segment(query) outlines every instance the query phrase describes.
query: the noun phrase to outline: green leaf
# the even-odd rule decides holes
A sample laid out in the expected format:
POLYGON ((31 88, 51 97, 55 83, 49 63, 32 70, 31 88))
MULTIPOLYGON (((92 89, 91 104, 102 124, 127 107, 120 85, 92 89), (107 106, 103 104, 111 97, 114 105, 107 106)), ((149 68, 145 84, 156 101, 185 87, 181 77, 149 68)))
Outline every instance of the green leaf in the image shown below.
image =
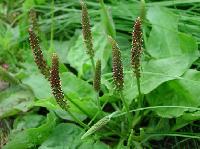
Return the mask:
MULTIPOLYGON (((200 91, 199 93, 200 87, 200 72, 193 70, 188 70, 183 76, 175 80, 167 82, 160 86, 155 90, 150 93, 147 97, 148 101, 151 106, 177 106, 194 107, 198 107, 200 104, 199 99, 200 101, 200 91)), ((153 110, 160 116, 169 118, 182 116, 181 115, 185 112, 183 111, 188 111, 188 109, 170 108, 170 110, 169 111, 167 108, 157 109, 153 110)))
POLYGON ((97 104, 97 101, 94 101, 90 98, 85 98, 79 99, 75 98, 71 98, 71 100, 73 101, 71 102, 70 102, 72 106, 71 105, 71 110, 77 111, 77 113, 78 113, 82 112, 80 113, 86 115, 84 116, 89 116, 91 118, 95 116, 98 111, 98 106, 94 103, 96 102, 97 104), (84 110, 84 114, 81 110, 80 111, 78 107, 71 103, 73 102, 74 103, 80 107, 84 110))
POLYGON ((96 99, 96 93, 93 88, 93 86, 89 84, 85 81, 80 79, 76 76, 69 72, 65 72, 67 73, 62 73, 60 77, 61 77, 62 87, 65 94, 69 96, 72 95, 72 97, 76 96, 76 97, 81 99, 82 98, 87 98, 96 99))
MULTIPOLYGON (((90 85, 86 82, 78 78, 74 75, 72 73, 66 72, 60 74, 62 87, 63 90, 66 95, 70 96, 70 94, 77 97, 78 98, 89 98, 94 99, 96 98, 96 94, 92 86, 90 85)), ((39 99, 47 99, 52 97, 51 92, 50 83, 45 79, 43 75, 39 74, 33 74, 27 78, 23 79, 23 83, 30 86, 34 93, 35 97, 36 97, 39 99)))
POLYGON ((23 116, 18 116, 15 120, 13 126, 14 130, 16 131, 20 131, 25 129, 37 127, 42 123, 45 118, 45 116, 31 113, 29 113, 23 116))
POLYGON ((59 57, 60 62, 65 63, 67 63, 67 59, 66 56, 68 53, 68 51, 66 47, 70 46, 69 45, 69 42, 68 41, 62 42, 64 41, 57 41, 55 39, 53 45, 55 50, 59 57))
POLYGON ((0 79, 10 83, 12 85, 16 85, 20 84, 19 80, 17 79, 11 74, 7 71, 0 67, 0 79))
POLYGON ((147 15, 147 19, 149 20, 152 25, 152 30, 149 37, 147 47, 148 52, 154 57, 157 58, 168 57, 178 55, 180 55, 181 51, 180 47, 179 46, 178 33, 177 35, 178 29, 178 17, 172 12, 165 8, 159 7, 151 7, 148 11, 147 15))
MULTIPOLYGON (((67 72, 60 74, 62 87, 64 94, 65 94, 74 102, 81 107, 91 116, 95 115, 95 114, 97 110, 97 106, 95 105, 96 101, 96 93, 93 88, 92 85, 88 84, 87 82, 80 79, 71 73, 67 72)), ((41 106, 55 111, 61 118, 68 119, 72 120, 72 118, 68 115, 66 111, 60 110, 58 105, 56 104, 55 100, 44 100, 54 98, 51 94, 51 91, 49 83, 42 75, 38 74, 33 74, 28 78, 24 79, 22 83, 29 85, 38 99, 43 99, 39 101, 38 101, 34 104, 31 106, 41 106)), ((86 118, 86 115, 79 110, 73 105, 75 104, 70 103, 70 110, 74 112, 79 118, 84 119, 86 118)))
POLYGON ((200 118, 200 111, 196 111, 198 112, 184 113, 185 114, 181 116, 177 118, 176 117, 176 122, 172 129, 172 130, 176 130, 181 128, 189 124, 190 123, 194 122, 192 121, 199 120, 200 118))
MULTIPOLYGON (((51 99, 40 100, 36 101, 32 106, 46 107, 48 110, 52 110, 56 112, 56 113, 60 118, 68 120, 72 120, 72 121, 74 120, 67 111, 64 110, 57 104, 55 99, 53 99, 49 98, 51 99)), ((84 120, 86 117, 86 115, 84 114, 76 107, 70 102, 68 100, 69 108, 68 110, 74 114, 75 116, 81 120, 84 120)), ((84 107, 82 103, 83 102, 80 102, 76 101, 76 102, 79 106, 84 107)), ((88 106, 85 106, 85 110, 87 107, 88 106)), ((88 105, 87 101, 86 104, 87 105, 88 105)), ((96 110, 96 108, 93 109, 96 110)), ((94 107, 93 105, 92 107, 94 107)), ((91 109, 90 107, 89 109, 91 109)))
MULTIPOLYGON (((198 58, 199 54, 196 40, 192 37, 182 33, 178 33, 178 26, 177 17, 167 9, 164 8, 162 9, 158 7, 154 7, 149 9, 147 17, 152 24, 152 30, 149 37, 147 45, 147 50, 153 57, 152 59, 148 60, 142 62, 141 88, 142 93, 146 94, 150 92, 156 88, 163 83, 167 81, 175 79, 180 76, 191 66, 194 61, 198 58)), ((138 93, 137 89, 137 85, 135 77, 133 79, 133 75, 129 73, 125 77, 125 87, 124 92, 126 100, 129 100, 129 104, 133 98, 137 97, 138 93)))
POLYGON ((29 108, 30 106, 33 102, 33 95, 31 91, 27 88, 23 87, 20 85, 16 86, 14 86, 5 90, 5 91, 0 92, 0 118, 6 117, 17 114, 20 111, 26 112, 29 108))
POLYGON ((36 147, 36 146, 41 144, 42 142, 46 140, 51 133, 52 129, 55 127, 56 123, 56 118, 54 114, 52 113, 51 113, 47 115, 47 118, 46 123, 37 128, 33 128, 27 129, 23 131, 16 134, 12 134, 11 140, 2 148, 5 149, 23 149, 32 148, 36 147))
POLYGON ((38 72, 37 74, 35 73, 32 74, 28 77, 22 80, 23 83, 29 86, 30 86, 33 91, 36 98, 41 99, 49 98, 53 95, 51 95, 51 90, 50 85, 48 81, 48 80, 45 79, 43 75, 38 72))
POLYGON ((198 56, 199 54, 197 50, 196 51, 193 49, 197 49, 197 44, 195 44, 196 40, 190 36, 182 33, 178 32, 178 23, 179 17, 172 12, 165 8, 159 7, 152 7, 148 10, 147 17, 148 19, 152 25, 152 29, 149 36, 147 46, 147 50, 151 55, 152 56, 157 59, 159 58, 163 58, 177 56, 182 56, 183 54, 195 56, 198 56))
MULTIPOLYGON (((66 72, 67 73, 62 73, 61 76, 62 84, 64 93, 72 100, 72 102, 77 104, 78 105, 91 117, 95 115, 98 109, 95 103, 97 103, 96 93, 93 88, 93 86, 89 84, 85 81, 82 80, 78 78, 74 75, 72 73, 66 72)), ((71 108, 75 110, 78 110, 80 114, 80 111, 76 108, 75 108, 74 104, 69 104, 74 106, 71 108)))
POLYGON ((67 124, 61 123, 63 124, 59 124, 54 130, 52 134, 39 148, 40 149, 77 149, 109 149, 109 147, 103 143, 99 141, 90 140, 86 140, 82 141, 81 139, 82 133, 83 135, 83 130, 79 127, 73 124, 67 124))
MULTIPOLYGON (((60 118, 73 121, 74 120, 67 111, 64 110, 57 104, 55 99, 53 99, 49 98, 51 99, 40 100, 36 101, 32 106, 36 106, 43 107, 47 108, 49 111, 52 110, 57 114, 60 118)), ((84 120, 86 117, 86 115, 85 115, 72 104, 68 102, 69 106, 70 113, 71 111, 75 116, 81 120, 84 120)))
MULTIPOLYGON (((73 113, 75 116, 81 120, 84 120, 89 115, 91 117, 93 117, 96 113, 98 110, 97 106, 89 99, 82 99, 72 98, 71 100, 82 108, 87 114, 84 113, 72 103, 68 101, 69 107, 69 111, 73 113)), ((56 102, 55 99, 53 99, 49 98, 51 99, 40 100, 36 101, 32 106, 46 107, 48 110, 52 110, 55 111, 58 116, 63 119, 70 120, 74 120, 67 111, 63 110, 56 102)))

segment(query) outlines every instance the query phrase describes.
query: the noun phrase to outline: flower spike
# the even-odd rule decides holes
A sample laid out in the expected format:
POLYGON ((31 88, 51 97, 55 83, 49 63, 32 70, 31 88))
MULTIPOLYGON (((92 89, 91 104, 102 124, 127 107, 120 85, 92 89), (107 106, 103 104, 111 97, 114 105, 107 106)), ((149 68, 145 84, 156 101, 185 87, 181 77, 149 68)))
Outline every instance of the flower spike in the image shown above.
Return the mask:
POLYGON ((89 58, 93 58, 94 56, 94 52, 92 40, 92 36, 90 26, 90 22, 88 13, 86 4, 85 4, 83 0, 81 0, 82 12, 82 29, 84 42, 86 47, 87 51, 86 50, 87 54, 91 57, 89 58))
POLYGON ((123 90, 124 84, 123 70, 122 59, 121 61, 121 56, 120 47, 119 49, 118 45, 114 39, 111 39, 113 38, 109 36, 109 39, 112 46, 112 56, 113 72, 113 77, 115 86, 117 91, 123 90))
POLYGON ((39 40, 37 36, 34 32, 32 28, 29 28, 29 39, 31 48, 33 52, 34 58, 35 63, 37 64, 38 68, 45 77, 45 78, 49 79, 50 74, 49 67, 48 68, 47 63, 45 59, 44 58, 43 53, 41 49, 39 44, 39 40))
POLYGON ((64 101, 64 94, 62 90, 61 85, 59 73, 59 65, 58 56, 54 53, 53 52, 52 61, 52 66, 50 76, 50 81, 52 92, 57 102, 60 106, 62 109, 66 109, 67 107, 67 103, 65 99, 64 101))
POLYGON ((138 17, 135 22, 134 27, 134 29, 132 35, 132 42, 131 57, 131 61, 132 67, 134 70, 134 72, 136 76, 136 78, 140 78, 140 62, 142 51, 142 36, 141 21, 140 17, 138 17))

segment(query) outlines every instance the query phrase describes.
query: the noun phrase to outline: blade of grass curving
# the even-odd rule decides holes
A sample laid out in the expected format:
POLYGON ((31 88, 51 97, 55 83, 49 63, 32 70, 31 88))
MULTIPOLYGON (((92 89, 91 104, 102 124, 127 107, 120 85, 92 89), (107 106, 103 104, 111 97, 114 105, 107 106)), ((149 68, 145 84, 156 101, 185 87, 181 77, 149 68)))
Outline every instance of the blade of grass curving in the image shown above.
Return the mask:
POLYGON ((109 12, 105 5, 103 0, 99 0, 100 2, 100 3, 102 10, 102 14, 101 12, 102 17, 102 21, 105 27, 107 34, 113 38, 117 37, 116 36, 116 33, 114 23, 112 18, 110 14, 109 13, 109 12))
MULTIPOLYGON (((149 107, 139 108, 132 110, 128 111, 131 113, 132 112, 142 111, 147 110, 157 109, 164 108, 175 108, 186 109, 191 110, 200 111, 200 108, 194 107, 179 106, 153 106, 149 107)), ((125 115, 126 115, 126 112, 121 112, 121 113, 114 116, 113 117, 113 118, 118 117, 125 115)))

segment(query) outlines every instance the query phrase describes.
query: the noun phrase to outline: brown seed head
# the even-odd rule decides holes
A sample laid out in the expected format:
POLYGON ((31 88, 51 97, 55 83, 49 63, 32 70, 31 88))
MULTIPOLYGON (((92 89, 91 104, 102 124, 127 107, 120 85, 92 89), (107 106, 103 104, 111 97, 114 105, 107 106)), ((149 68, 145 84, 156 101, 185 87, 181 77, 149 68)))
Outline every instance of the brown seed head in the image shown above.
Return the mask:
POLYGON ((131 63, 134 70, 134 72, 137 78, 141 77, 140 76, 140 62, 142 51, 142 36, 141 21, 139 17, 138 17, 135 22, 135 23, 132 35, 132 42, 131 57, 131 63))
POLYGON ((52 64, 50 76, 50 80, 52 92, 57 102, 60 106, 61 108, 66 109, 67 107, 67 103, 65 99, 64 101, 64 94, 62 90, 61 85, 59 73, 59 65, 58 56, 54 53, 52 57, 52 64))
POLYGON ((118 91, 123 89, 124 84, 123 71, 123 67, 121 57, 121 53, 119 48, 115 40, 113 39, 111 39, 113 38, 109 36, 109 39, 112 46, 112 56, 113 72, 113 77, 114 83, 116 87, 116 91, 117 89, 118 91))
POLYGON ((37 64, 38 68, 45 77, 45 78, 49 79, 50 74, 49 67, 48 68, 47 63, 45 59, 44 58, 42 51, 40 47, 38 38, 34 32, 32 28, 29 28, 29 39, 31 48, 33 52, 35 63, 37 64))
POLYGON ((101 61, 99 60, 97 60, 95 70, 95 74, 94 79, 93 86, 95 90, 95 91, 99 92, 100 91, 101 81, 101 61))
POLYGON ((85 4, 83 0, 81 0, 82 12, 82 30, 84 42, 86 47, 87 51, 86 50, 87 54, 91 57, 94 57, 94 53, 92 40, 92 36, 90 26, 90 22, 88 13, 86 4, 85 4))

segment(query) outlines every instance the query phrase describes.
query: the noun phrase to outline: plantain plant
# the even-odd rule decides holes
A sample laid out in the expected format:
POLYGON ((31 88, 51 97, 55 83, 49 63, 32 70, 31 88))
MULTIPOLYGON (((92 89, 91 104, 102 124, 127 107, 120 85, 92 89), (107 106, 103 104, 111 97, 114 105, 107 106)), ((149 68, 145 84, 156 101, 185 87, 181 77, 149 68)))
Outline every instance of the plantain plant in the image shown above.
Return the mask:
MULTIPOLYGON (((81 21, 82 27, 83 45, 85 45, 86 52, 85 53, 91 61, 93 76, 87 83, 92 84, 96 97, 93 101, 94 106, 98 107, 96 113, 89 113, 80 105, 65 93, 62 88, 59 70, 59 59, 56 53, 52 54, 51 66, 48 65, 45 59, 39 43, 37 21, 33 9, 30 14, 31 22, 29 30, 29 34, 30 46, 32 50, 35 62, 40 71, 48 81, 51 87, 52 94, 58 106, 69 115, 71 116, 72 122, 83 129, 84 133, 80 134, 83 141, 89 139, 98 140, 102 140, 105 142, 112 142, 111 146, 117 148, 143 148, 144 146, 148 147, 148 143, 146 143, 150 135, 143 130, 143 122, 148 119, 146 115, 150 112, 147 109, 153 108, 146 107, 146 99, 141 89, 141 80, 142 76, 141 61, 143 50, 143 29, 142 24, 145 20, 145 2, 142 0, 142 5, 141 16, 136 18, 134 22, 132 34, 132 46, 130 52, 130 66, 132 70, 131 72, 124 71, 122 52, 118 43, 117 42, 117 37, 113 31, 112 24, 109 24, 108 12, 102 0, 100 2, 101 6, 103 6, 103 12, 105 12, 106 26, 109 28, 106 30, 108 35, 104 36, 112 50, 112 73, 103 74, 102 61, 103 58, 96 58, 97 53, 96 53, 94 45, 95 38, 93 39, 93 34, 91 29, 89 15, 86 3, 82 0, 81 0, 80 5, 82 9, 81 21), (130 80, 131 83, 136 83, 137 89, 137 95, 132 101, 132 97, 127 98, 126 92, 125 88, 126 88, 125 80, 127 73, 130 73, 132 77, 130 80), (111 74, 112 76, 113 83, 111 88, 104 89, 106 88, 101 83, 105 76, 111 74), (84 119, 81 119, 70 110, 70 106, 73 106, 88 117, 84 119), (106 100, 102 101, 101 95, 105 93, 109 96, 106 100), (111 103, 107 100, 112 100, 113 97, 117 102, 111 103)), ((160 118, 159 123, 165 122, 166 121, 160 118)), ((153 130, 147 130, 147 132, 151 132, 153 130)), ((149 53, 147 53, 150 57, 149 53)))
MULTIPOLYGON (((93 87, 97 95, 96 102, 95 104, 98 106, 98 112, 93 117, 89 117, 90 119, 88 124, 78 119, 69 109, 68 101, 70 101, 69 97, 65 96, 62 89, 59 73, 59 60, 57 54, 53 52, 52 58, 52 62, 51 67, 49 67, 44 57, 41 49, 39 44, 38 33, 36 17, 33 10, 30 11, 30 15, 31 23, 29 30, 29 36, 31 49, 32 49, 36 65, 40 71, 49 82, 51 86, 52 93, 57 103, 63 110, 67 111, 69 115, 73 118, 74 122, 81 126, 88 131, 83 135, 81 139, 85 139, 89 137, 100 129, 111 130, 111 134, 119 136, 122 138, 119 140, 127 140, 127 144, 128 148, 135 145, 131 143, 134 136, 134 126, 139 122, 130 109, 132 109, 129 105, 124 97, 123 89, 124 87, 124 72, 120 49, 116 41, 110 36, 106 37, 108 40, 112 48, 112 59, 113 81, 113 88, 115 91, 117 97, 121 98, 121 102, 117 103, 120 105, 115 105, 116 111, 110 114, 103 110, 106 105, 106 103, 102 106, 99 98, 99 94, 101 90, 101 59, 97 60, 96 67, 94 60, 95 50, 93 46, 92 33, 90 27, 90 21, 88 13, 87 6, 83 0, 81 0, 82 12, 82 25, 83 41, 85 45, 86 49, 86 53, 90 58, 93 69, 94 76, 93 81, 93 87), (125 117, 125 121, 121 123, 122 127, 118 122, 119 118, 116 122, 115 120, 120 116, 125 117), (119 129, 113 130, 112 126, 119 129), (90 127, 89 126, 92 122, 94 125, 90 127), (125 130, 123 129, 128 128, 125 130)), ((135 22, 132 39, 131 60, 133 71, 136 77, 139 95, 139 100, 138 107, 142 107, 142 96, 140 88, 140 60, 142 52, 142 36, 141 21, 139 17, 138 17, 135 22)), ((80 111, 85 112, 78 104, 74 104, 80 111)), ((103 1, 101 1, 101 5, 103 5, 103 1)))

